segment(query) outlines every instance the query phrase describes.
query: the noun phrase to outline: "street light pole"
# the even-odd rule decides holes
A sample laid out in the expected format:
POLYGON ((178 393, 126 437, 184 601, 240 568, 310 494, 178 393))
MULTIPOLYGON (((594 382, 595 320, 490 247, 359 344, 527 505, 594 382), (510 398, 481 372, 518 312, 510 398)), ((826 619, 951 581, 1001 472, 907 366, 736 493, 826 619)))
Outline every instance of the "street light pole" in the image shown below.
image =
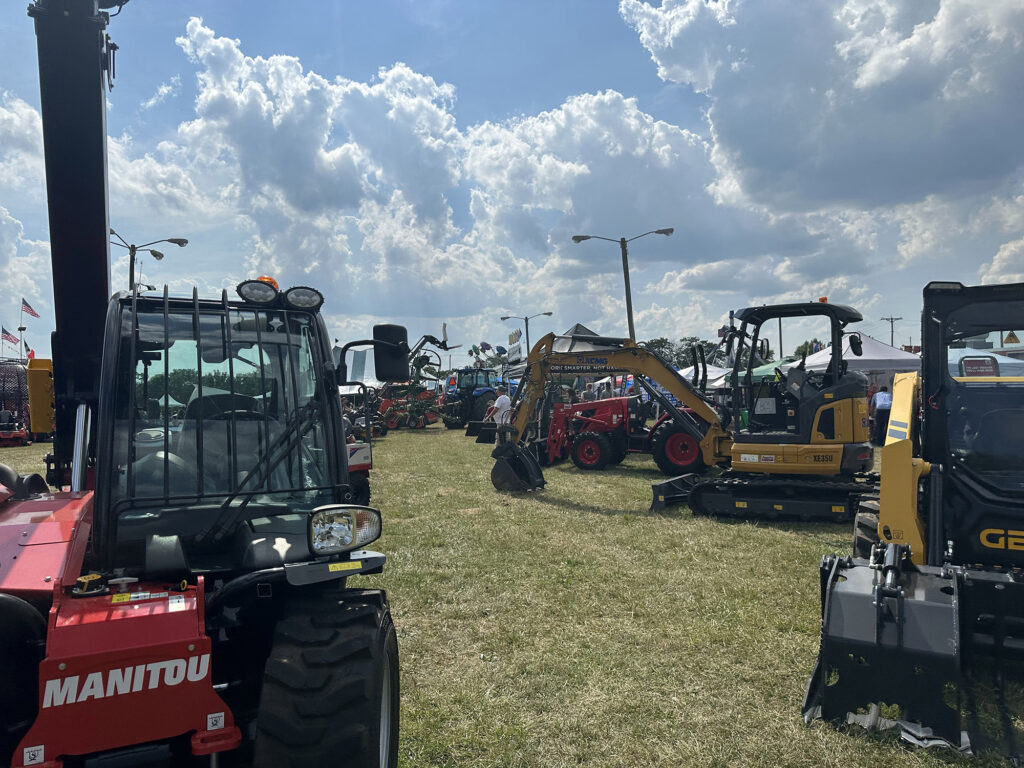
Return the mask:
POLYGON ((674 232, 674 228, 663 228, 646 232, 631 238, 621 237, 617 240, 601 236, 587 235, 575 235, 570 239, 577 244, 589 239, 599 239, 618 243, 621 251, 624 280, 625 298, 629 336, 632 341, 636 341, 635 331, 632 307, 631 292, 628 263, 628 252, 627 243, 650 234, 657 234, 669 236, 674 232))
POLYGON ((163 253, 158 250, 146 247, 165 242, 174 244, 180 247, 184 247, 188 244, 188 240, 184 238, 167 238, 154 241, 138 246, 134 244, 130 244, 121 237, 114 229, 110 228, 109 233, 118 238, 118 241, 110 241, 112 244, 127 248, 129 252, 130 259, 129 280, 129 290, 134 292, 136 284, 135 277, 136 254, 139 252, 149 252, 158 261, 164 257, 163 253))
POLYGON ((529 320, 539 316, 551 316, 552 312, 548 311, 529 316, 503 316, 500 318, 503 322, 509 319, 520 319, 524 321, 527 353, 528 354, 531 348, 529 340, 529 320))

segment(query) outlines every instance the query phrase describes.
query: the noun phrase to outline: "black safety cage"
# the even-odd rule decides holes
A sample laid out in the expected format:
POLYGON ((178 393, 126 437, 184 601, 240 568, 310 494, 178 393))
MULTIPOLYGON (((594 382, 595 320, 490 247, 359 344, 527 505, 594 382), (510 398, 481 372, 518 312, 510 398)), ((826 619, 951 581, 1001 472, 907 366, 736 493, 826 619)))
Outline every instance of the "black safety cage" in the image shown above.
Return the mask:
MULTIPOLYGON (((341 503, 348 485, 346 441, 334 365, 326 328, 319 313, 229 300, 225 290, 219 300, 200 300, 195 288, 191 299, 170 297, 165 286, 162 298, 135 294, 114 296, 108 306, 95 445, 96 472, 94 525, 97 553, 102 560, 111 558, 117 544, 118 517, 128 509, 153 508, 163 510, 201 505, 204 509, 212 503, 222 505, 221 516, 238 514, 236 500, 244 508, 252 494, 261 491, 261 482, 270 483, 272 452, 293 450, 313 419, 323 423, 329 484, 315 487, 275 488, 274 493, 323 490, 332 493, 331 503, 341 503), (169 350, 171 315, 191 314, 196 345, 196 398, 202 401, 203 373, 201 321, 209 317, 221 321, 227 355, 230 400, 236 399, 231 314, 239 312, 258 314, 271 312, 284 316, 304 315, 310 318, 310 345, 316 377, 316 392, 304 406, 293 409, 284 427, 283 443, 270 447, 268 425, 260 465, 239 482, 236 465, 228 474, 232 486, 227 491, 207 493, 204 486, 203 428, 196 429, 197 492, 184 494, 172 492, 170 480, 171 431, 169 408, 163 407, 163 493, 137 499, 132 475, 136 454, 137 387, 133 373, 129 382, 120 379, 125 369, 123 356, 129 355, 129 370, 134 371, 141 354, 139 327, 140 314, 163 317, 163 350, 169 350), (115 411, 121 387, 128 386, 128 435, 130 455, 127 462, 126 495, 118 499, 115 490, 115 411), (122 332, 127 310, 131 339, 122 332), (245 489, 255 472, 260 475, 249 491, 245 489)), ((233 445, 237 444, 237 414, 232 410, 228 418, 233 445)), ((165 392, 169 397, 169 354, 162 355, 165 392)), ((261 357, 258 371, 261 391, 267 390, 267 374, 261 357)), ((299 393, 295 365, 289 365, 293 393, 299 393)), ((283 323, 286 347, 292 348, 290 322, 283 323)), ((262 345, 262 333, 259 321, 254 324, 258 345, 262 345)), ((234 451, 230 461, 237 463, 237 455, 234 451)))

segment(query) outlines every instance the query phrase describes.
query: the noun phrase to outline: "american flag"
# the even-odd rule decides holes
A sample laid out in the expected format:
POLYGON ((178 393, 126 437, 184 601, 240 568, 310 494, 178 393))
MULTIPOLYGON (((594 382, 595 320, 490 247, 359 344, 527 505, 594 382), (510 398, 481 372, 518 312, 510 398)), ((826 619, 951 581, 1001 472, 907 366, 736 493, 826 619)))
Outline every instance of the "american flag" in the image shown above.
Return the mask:
POLYGON ((40 317, 38 313, 32 308, 24 298, 22 298, 22 302, 21 311, 24 313, 36 318, 40 317))
POLYGON ((3 333, 0 333, 0 337, 4 341, 12 344, 19 345, 20 343, 19 339, 10 332, 4 327, 0 326, 0 330, 3 333))

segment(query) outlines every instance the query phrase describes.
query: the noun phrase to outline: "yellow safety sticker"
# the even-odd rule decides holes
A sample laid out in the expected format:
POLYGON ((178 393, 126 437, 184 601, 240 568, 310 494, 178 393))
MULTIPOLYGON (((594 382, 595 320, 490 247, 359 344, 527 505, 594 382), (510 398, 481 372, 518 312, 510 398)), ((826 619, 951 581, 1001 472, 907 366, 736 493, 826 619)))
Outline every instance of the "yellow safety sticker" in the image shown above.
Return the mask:
POLYGON ((746 501, 736 501, 735 504, 736 508, 747 508, 747 505, 748 506, 746 501))
POLYGON ((130 593, 125 592, 123 593, 119 593, 112 595, 111 600, 112 604, 125 603, 130 602, 130 593))
POLYGON ((832 508, 832 512, 839 513, 845 512, 845 507, 841 505, 833 505, 832 508))
POLYGON ((834 397, 834 393, 825 393, 824 395, 824 399, 833 399, 834 397))
POLYGON ((348 562, 338 562, 329 564, 329 572, 340 572, 360 569, 362 565, 361 561, 350 561, 348 562))
POLYGON ((773 504, 773 506, 774 510, 781 511, 783 510, 783 505, 781 504, 773 504))
POLYGON ((76 581, 86 582, 90 582, 101 578, 101 574, 97 573, 88 573, 90 574, 85 574, 78 577, 76 581))

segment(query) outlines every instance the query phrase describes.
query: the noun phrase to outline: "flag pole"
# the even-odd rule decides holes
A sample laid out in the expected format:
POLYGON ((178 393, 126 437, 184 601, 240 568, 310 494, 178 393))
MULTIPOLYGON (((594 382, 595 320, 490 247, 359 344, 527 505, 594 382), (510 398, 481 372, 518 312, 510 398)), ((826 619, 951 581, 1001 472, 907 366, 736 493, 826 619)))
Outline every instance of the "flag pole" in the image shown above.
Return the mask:
POLYGON ((26 361, 24 350, 24 333, 25 329, 24 320, 24 305, 25 301, 23 297, 22 299, 19 323, 19 333, 20 341, 19 345, 18 356, 22 361, 26 361))

